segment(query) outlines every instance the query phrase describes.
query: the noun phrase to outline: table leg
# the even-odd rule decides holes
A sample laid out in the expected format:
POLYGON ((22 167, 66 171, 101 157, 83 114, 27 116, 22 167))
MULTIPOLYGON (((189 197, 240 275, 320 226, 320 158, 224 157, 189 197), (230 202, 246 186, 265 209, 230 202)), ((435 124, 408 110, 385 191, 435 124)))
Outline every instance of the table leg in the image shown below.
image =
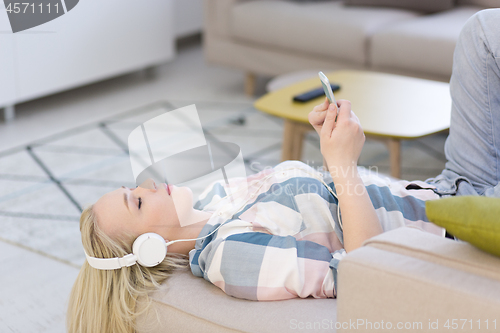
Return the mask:
POLYGON ((286 119, 284 121, 284 129, 282 147, 282 152, 281 161, 284 161, 292 159, 292 156, 294 147, 293 147, 295 140, 294 141, 295 126, 294 122, 290 120, 286 119))
POLYGON ((255 92, 256 79, 256 75, 255 74, 251 72, 247 72, 245 78, 245 92, 247 96, 254 96, 255 92))
POLYGON ((388 143, 390 156, 390 164, 391 176, 396 178, 400 178, 401 176, 401 141, 398 139, 390 138, 392 139, 388 139, 388 143))

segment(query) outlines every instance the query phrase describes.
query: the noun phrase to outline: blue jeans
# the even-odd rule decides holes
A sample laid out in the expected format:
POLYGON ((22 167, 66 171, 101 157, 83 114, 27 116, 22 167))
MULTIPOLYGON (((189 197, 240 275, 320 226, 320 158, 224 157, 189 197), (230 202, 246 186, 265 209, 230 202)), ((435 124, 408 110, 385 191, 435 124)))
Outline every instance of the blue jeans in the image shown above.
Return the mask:
POLYGON ((500 38, 500 9, 488 9, 477 13, 469 19, 463 28, 456 46, 453 62, 453 70, 450 82, 450 90, 452 101, 450 132, 445 144, 445 154, 448 162, 440 175, 425 181, 436 186, 439 193, 443 195, 483 195, 500 197, 500 38))

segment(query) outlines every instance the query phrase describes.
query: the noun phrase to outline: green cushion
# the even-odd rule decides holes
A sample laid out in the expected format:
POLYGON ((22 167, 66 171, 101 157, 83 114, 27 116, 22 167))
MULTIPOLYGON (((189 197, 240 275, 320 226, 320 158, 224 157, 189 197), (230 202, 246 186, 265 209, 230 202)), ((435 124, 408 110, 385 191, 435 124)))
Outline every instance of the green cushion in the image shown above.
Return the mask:
POLYGON ((495 198, 479 196, 460 196, 428 201, 426 203, 426 212, 430 221, 444 228, 451 234, 485 251, 495 255, 500 256, 500 198, 495 198))

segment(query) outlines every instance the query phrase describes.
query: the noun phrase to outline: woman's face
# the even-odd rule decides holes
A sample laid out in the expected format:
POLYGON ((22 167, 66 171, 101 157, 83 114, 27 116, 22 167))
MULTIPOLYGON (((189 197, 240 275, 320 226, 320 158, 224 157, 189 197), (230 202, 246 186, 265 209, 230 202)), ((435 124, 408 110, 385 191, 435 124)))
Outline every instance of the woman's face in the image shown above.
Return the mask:
POLYGON ((180 231, 181 226, 180 222, 189 217, 193 210, 192 193, 188 187, 179 187, 163 184, 155 184, 151 178, 133 190, 123 187, 102 196, 94 205, 94 210, 100 228, 111 237, 118 236, 122 233, 128 233, 135 237, 148 232, 154 232, 169 240, 175 240, 180 231))

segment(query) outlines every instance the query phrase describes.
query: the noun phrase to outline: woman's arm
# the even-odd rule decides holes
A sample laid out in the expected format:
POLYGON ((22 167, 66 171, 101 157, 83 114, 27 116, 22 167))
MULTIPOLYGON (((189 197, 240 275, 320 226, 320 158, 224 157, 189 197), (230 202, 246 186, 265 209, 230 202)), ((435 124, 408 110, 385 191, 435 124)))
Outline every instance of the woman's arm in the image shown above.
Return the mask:
POLYGON ((347 253, 361 246, 364 241, 383 232, 382 228, 365 187, 357 171, 357 162, 363 146, 365 138, 357 116, 351 110, 351 102, 339 99, 338 104, 340 108, 337 116, 337 107, 331 103, 326 110, 327 101, 316 107, 311 113, 309 118, 312 124, 318 132, 320 136, 321 151, 335 185, 341 211, 344 241, 344 247, 347 253), (321 116, 325 121, 321 125, 321 116), (315 121, 314 125, 311 120, 315 121))

